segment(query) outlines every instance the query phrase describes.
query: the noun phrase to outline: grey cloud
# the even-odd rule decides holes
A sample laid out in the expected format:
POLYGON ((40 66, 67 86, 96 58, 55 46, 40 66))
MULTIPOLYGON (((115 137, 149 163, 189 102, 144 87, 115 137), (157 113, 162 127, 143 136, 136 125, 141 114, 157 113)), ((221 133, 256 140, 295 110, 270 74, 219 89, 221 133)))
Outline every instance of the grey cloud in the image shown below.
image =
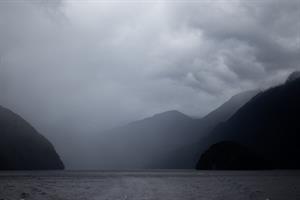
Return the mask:
MULTIPOLYGON (((224 1, 187 3, 179 3, 175 7, 173 14, 175 19, 176 27, 188 29, 192 32, 195 31, 201 31, 207 43, 204 48, 213 49, 206 51, 214 55, 211 58, 205 54, 200 53, 194 58, 203 61, 193 73, 207 73, 207 69, 202 65, 216 64, 211 69, 213 76, 224 81, 226 87, 233 80, 241 86, 240 90, 245 87, 257 87, 263 84, 270 85, 272 81, 270 81, 276 74, 285 71, 292 71, 299 68, 300 55, 299 32, 299 28, 300 2, 291 0, 293 1, 232 1, 228 2, 224 1), (224 61, 219 63, 232 72, 238 79, 231 78, 229 82, 219 75, 217 63, 214 62, 220 59, 224 61)), ((199 49, 203 50, 203 46, 199 45, 199 49)))

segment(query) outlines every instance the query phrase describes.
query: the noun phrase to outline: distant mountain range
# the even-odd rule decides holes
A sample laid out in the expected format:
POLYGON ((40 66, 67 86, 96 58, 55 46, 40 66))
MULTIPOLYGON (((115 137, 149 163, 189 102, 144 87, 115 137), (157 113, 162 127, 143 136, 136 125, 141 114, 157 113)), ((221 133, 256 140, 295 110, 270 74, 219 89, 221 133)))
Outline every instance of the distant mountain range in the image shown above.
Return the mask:
MULTIPOLYGON (((201 139, 199 146, 205 146, 215 144, 208 149, 201 157, 197 167, 199 169, 224 169, 224 165, 226 169, 248 169, 246 166, 232 165, 231 161, 232 157, 229 156, 220 163, 220 155, 223 155, 226 148, 219 148, 220 144, 226 141, 231 141, 254 153, 252 155, 257 155, 268 163, 257 162, 257 166, 253 166, 254 169, 264 169, 268 168, 281 169, 300 169, 300 128, 299 124, 300 102, 300 73, 298 72, 290 75, 285 84, 269 89, 259 94, 253 98, 236 112, 229 120, 219 125, 205 138, 201 139)), ((231 149, 234 145, 227 145, 227 149, 231 149)), ((230 154, 234 157, 236 155, 230 154)), ((243 156, 250 156, 246 154, 243 156)))
POLYGON ((201 119, 195 119, 177 111, 169 111, 152 116, 152 117, 137 121, 121 127, 113 129, 101 134, 98 140, 91 141, 100 147, 95 151, 97 159, 94 159, 96 168, 107 169, 139 169, 160 168, 158 169, 169 168, 195 168, 197 162, 199 158, 199 153, 200 149, 197 143, 205 136, 219 123, 226 120, 231 116, 242 106, 259 92, 257 91, 248 91, 239 94, 233 97, 214 111, 201 119))
POLYGON ((299 168, 299 162, 296 158, 299 152, 297 117, 299 112, 300 92, 299 73, 295 72, 290 75, 285 84, 262 91, 255 90, 243 92, 234 96, 222 105, 201 119, 196 119, 185 115, 177 111, 168 111, 106 132, 105 140, 101 141, 97 153, 99 163, 94 164, 99 168, 127 169, 172 168, 190 168, 207 169, 211 168, 222 169, 242 169, 299 168), (220 158, 226 159, 232 162, 224 163, 220 158), (251 161, 251 166, 246 160, 251 161), (210 164, 204 163, 209 161, 210 164))
POLYGON ((40 134, 27 122, 19 116, 11 111, 5 108, 0 106, 0 170, 44 170, 63 169, 64 167, 63 163, 56 152, 52 144, 44 137, 40 134))

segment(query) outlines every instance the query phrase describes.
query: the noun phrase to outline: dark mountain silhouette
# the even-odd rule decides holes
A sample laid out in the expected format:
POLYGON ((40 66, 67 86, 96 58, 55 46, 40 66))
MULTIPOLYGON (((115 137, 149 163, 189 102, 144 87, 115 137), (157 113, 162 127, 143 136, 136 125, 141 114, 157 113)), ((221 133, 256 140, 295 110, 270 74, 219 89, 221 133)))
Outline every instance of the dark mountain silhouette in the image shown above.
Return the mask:
POLYGON ((229 141, 224 141, 213 145, 206 151, 202 154, 197 166, 198 169, 207 170, 247 170, 270 169, 272 165, 266 160, 261 157, 246 147, 235 142, 229 141))
MULTIPOLYGON (((208 146, 226 140, 233 141, 248 148, 253 150, 256 154, 271 162, 272 168, 283 169, 300 169, 300 147, 299 135, 300 131, 299 121, 300 103, 300 78, 291 78, 295 75, 289 77, 288 81, 284 84, 267 90, 257 95, 236 112, 227 122, 221 124, 206 137, 201 140, 199 144, 202 148, 208 149, 208 146)), ((199 163, 198 167, 205 164, 203 163, 199 163)))
MULTIPOLYGON (((95 145, 99 147, 97 151, 97 163, 93 164, 98 168, 115 169, 150 168, 194 168, 199 158, 199 146, 197 142, 203 137, 217 124, 221 121, 225 121, 230 116, 240 107, 258 92, 254 91, 248 91, 240 94, 232 98, 218 109, 202 119, 195 119, 177 111, 169 111, 155 115, 149 118, 134 122, 124 126, 116 128, 101 134, 102 140, 97 140, 95 145)), ((91 140, 91 143, 96 142, 91 140)))
POLYGON ((51 143, 44 137, 37 132, 32 126, 19 116, 11 111, 5 108, 0 106, 0 170, 42 170, 63 169, 64 166, 51 143))

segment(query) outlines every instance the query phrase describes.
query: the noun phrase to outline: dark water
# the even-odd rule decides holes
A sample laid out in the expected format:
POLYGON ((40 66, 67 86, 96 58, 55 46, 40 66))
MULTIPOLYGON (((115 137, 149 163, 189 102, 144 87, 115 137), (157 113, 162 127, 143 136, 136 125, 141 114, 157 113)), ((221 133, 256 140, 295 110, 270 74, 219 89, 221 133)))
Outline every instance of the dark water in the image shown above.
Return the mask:
POLYGON ((193 200, 210 200, 296 200, 300 199, 300 171, 204 171, 174 170, 156 170, 146 171, 141 171, 31 171, 9 172, 0 172, 0 199, 11 200, 15 199, 58 200, 75 200, 79 199, 98 200, 123 200, 127 199, 134 200, 193 200))

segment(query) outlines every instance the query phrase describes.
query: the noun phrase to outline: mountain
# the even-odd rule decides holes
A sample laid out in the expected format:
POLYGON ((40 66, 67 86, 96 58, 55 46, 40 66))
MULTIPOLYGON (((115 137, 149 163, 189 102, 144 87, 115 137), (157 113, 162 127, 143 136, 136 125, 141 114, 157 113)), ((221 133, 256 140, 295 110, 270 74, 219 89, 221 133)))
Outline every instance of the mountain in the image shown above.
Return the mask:
MULTIPOLYGON (((300 169, 300 147, 300 135, 299 117, 300 109, 300 78, 290 78, 295 75, 288 77, 288 80, 285 84, 271 88, 257 95, 236 112, 228 121, 217 126, 206 138, 202 139, 199 145, 208 149, 208 146, 223 141, 232 141, 244 146, 263 158, 264 159, 269 161, 272 168, 281 169, 300 169)), ((202 163, 200 158, 197 168, 201 168, 202 163)), ((218 152, 222 155, 222 150, 218 152)))
POLYGON ((235 142, 229 141, 223 141, 213 145, 206 151, 202 154, 198 164, 198 168, 204 170, 245 170, 270 169, 271 167, 268 161, 264 159, 260 156, 246 147, 242 145, 235 142))
POLYGON ((90 142, 91 146, 98 146, 90 152, 96 151, 97 155, 90 159, 95 161, 91 165, 98 169, 125 169, 176 168, 194 168, 199 158, 199 147, 198 142, 204 137, 221 121, 225 121, 240 107, 244 104, 252 97, 257 94, 257 91, 244 92, 234 97, 214 111, 202 119, 196 119, 186 115, 177 111, 169 111, 155 115, 151 117, 131 123, 127 125, 110 130, 104 133, 99 134, 98 138, 90 142))
POLYGON ((27 122, 19 116, 11 111, 5 108, 0 106, 0 170, 44 170, 63 169, 64 166, 51 143, 44 137, 40 134, 27 122))
POLYGON ((134 122, 124 126, 113 129, 101 134, 101 138, 95 143, 98 147, 97 159, 100 162, 95 164, 97 169, 129 169, 162 168, 177 168, 180 163, 171 163, 167 161, 168 155, 171 152, 191 142, 191 140, 199 139, 198 132, 200 126, 201 129, 201 124, 198 123, 198 120, 185 115, 177 111, 168 111, 139 121, 134 122))
POLYGON ((225 121, 227 120, 240 108, 252 98, 260 92, 257 90, 252 90, 248 91, 242 92, 230 98, 230 99, 215 110, 210 113, 203 118, 202 119, 203 123, 215 125, 225 121))
POLYGON ((211 112, 207 115, 197 121, 198 125, 197 134, 198 138, 192 138, 186 145, 182 146, 169 154, 166 158, 166 162, 173 163, 179 163, 175 166, 178 168, 194 168, 199 160, 199 152, 203 152, 208 146, 200 145, 200 141, 205 140, 208 136, 208 135, 213 129, 213 128, 221 122, 223 122, 230 118, 237 110, 245 104, 252 98, 260 92, 257 90, 251 90, 236 94, 223 104, 216 109, 211 112))

